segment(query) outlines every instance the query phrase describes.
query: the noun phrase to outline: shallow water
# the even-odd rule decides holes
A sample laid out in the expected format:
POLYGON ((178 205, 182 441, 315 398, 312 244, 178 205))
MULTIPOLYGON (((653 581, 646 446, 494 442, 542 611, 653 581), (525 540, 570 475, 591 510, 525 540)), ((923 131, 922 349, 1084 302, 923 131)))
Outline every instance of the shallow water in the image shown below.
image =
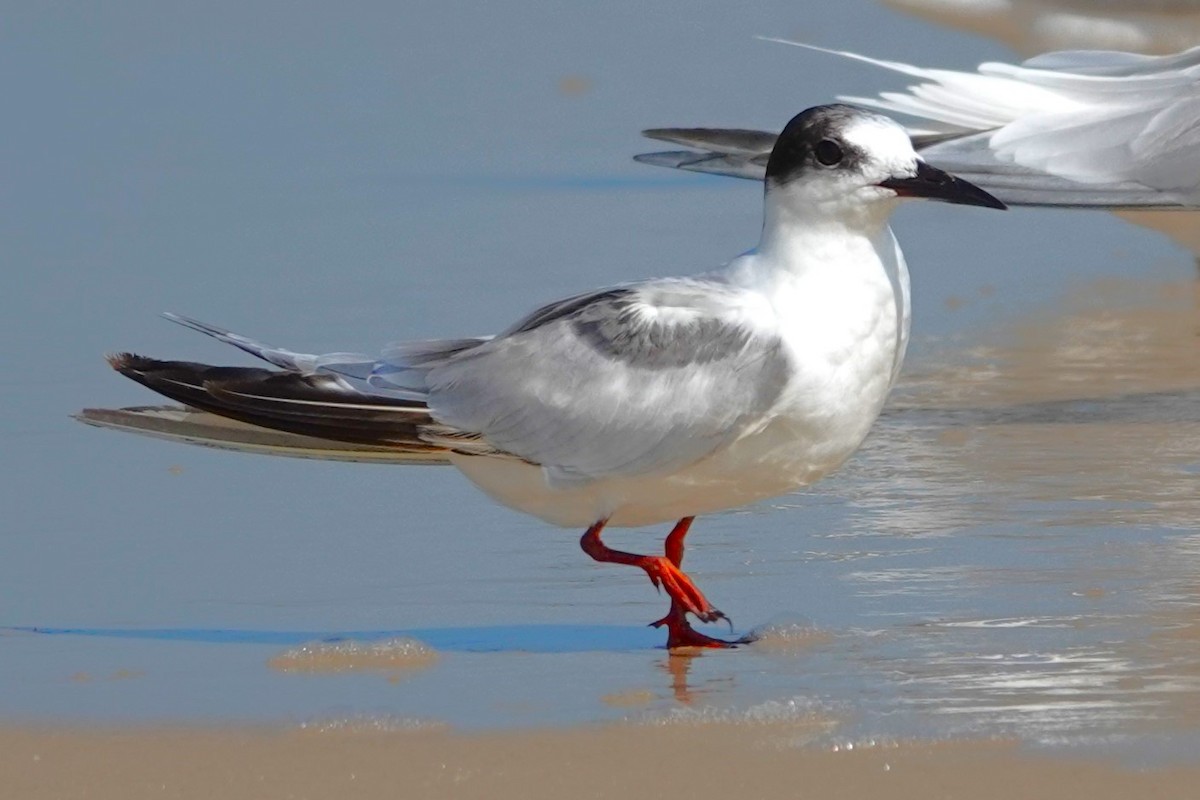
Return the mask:
MULTIPOLYGON (((0 77, 24 110, 6 147, 2 225, 13 283, 0 297, 6 352, 0 600, 0 721, 383 721, 497 728, 604 720, 824 718, 814 740, 842 744, 902 737, 1013 736, 1026 742, 1113 750, 1133 760, 1185 757, 1200 750, 1200 490, 1200 320, 1192 259, 1165 241, 1104 214, 905 208, 894 225, 914 271, 914 348, 901 386, 865 448, 833 479, 777 502, 699 520, 690 541, 687 569, 742 633, 766 626, 762 642, 736 651, 670 657, 646 623, 665 609, 640 572, 592 564, 576 547, 577 532, 559 531, 492 505, 451 470, 306 463, 220 453, 82 428, 67 416, 82 406, 152 403, 150 394, 108 371, 99 355, 118 348, 196 360, 240 357, 153 317, 166 307, 302 350, 368 350, 393 339, 495 331, 541 300, 623 279, 707 268, 752 245, 759 221, 757 185, 656 172, 630 162, 640 127, 664 124, 780 125, 800 107, 881 86, 878 73, 753 41, 752 34, 778 34, 920 62, 964 67, 1003 51, 860 4, 763 4, 733 20, 717 4, 705 9, 617 7, 555 15, 533 2, 507 11, 381 8, 353 19, 222 16, 222 25, 163 10, 74 21, 31 9, 15 15, 0 77), (333 669, 285 669, 289 652, 313 641, 338 642, 333 669), (437 653, 417 668, 377 651, 410 638, 437 653)), ((613 532, 614 546, 655 550, 666 530, 613 532)))

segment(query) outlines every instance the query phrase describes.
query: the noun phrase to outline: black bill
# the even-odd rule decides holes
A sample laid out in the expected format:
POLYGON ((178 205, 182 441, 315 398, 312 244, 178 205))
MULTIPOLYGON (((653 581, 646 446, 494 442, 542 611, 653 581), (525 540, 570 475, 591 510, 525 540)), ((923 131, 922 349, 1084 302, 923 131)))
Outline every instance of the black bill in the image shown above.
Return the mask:
POLYGON ((919 159, 916 176, 901 178, 890 178, 879 183, 880 186, 894 190, 900 197, 920 197, 949 203, 980 206, 1004 210, 1008 206, 984 190, 969 182, 956 177, 919 159))

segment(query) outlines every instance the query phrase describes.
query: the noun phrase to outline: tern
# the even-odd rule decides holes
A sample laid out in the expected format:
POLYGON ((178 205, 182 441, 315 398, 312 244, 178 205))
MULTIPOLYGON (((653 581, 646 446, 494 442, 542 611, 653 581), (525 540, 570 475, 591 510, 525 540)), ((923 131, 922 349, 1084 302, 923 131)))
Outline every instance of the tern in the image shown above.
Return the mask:
POLYGON ((668 647, 735 645, 693 630, 687 616, 710 622, 725 619, 681 569, 685 539, 694 517, 780 495, 811 484, 843 463, 867 436, 901 367, 909 330, 909 273, 887 220, 901 199, 911 197, 1003 209, 1003 203, 970 183, 930 166, 917 156, 903 127, 878 113, 841 104, 809 108, 786 124, 765 166, 764 222, 759 245, 718 269, 693 276, 642 280, 580 294, 541 307, 495 337, 409 342, 388 346, 379 357, 305 354, 279 349, 176 314, 167 317, 267 361, 273 368, 224 367, 119 354, 108 357, 116 371, 186 406, 82 410, 83 422, 211 446, 295 456, 404 463, 451 463, 496 501, 559 526, 585 528, 580 545, 596 561, 639 566, 671 599, 670 611, 651 625, 668 628, 668 647), (644 526, 674 521, 661 556, 611 550, 601 539, 606 526, 644 526))
MULTIPOLYGON (((918 80, 904 92, 885 92, 876 97, 841 97, 845 101, 919 120, 907 129, 917 151, 930 163, 974 183, 1010 205, 1139 210, 1133 221, 1165 232, 1200 258, 1200 221, 1188 209, 1200 209, 1200 47, 1160 57, 1105 51, 1070 51, 1044 54, 1019 64, 983 63, 975 73, 923 67, 790 42, 781 42, 865 62, 918 80)), ((638 161, 688 170, 761 180, 776 134, 752 130, 705 128, 664 128, 645 130, 645 135, 694 149, 637 155, 638 161)))

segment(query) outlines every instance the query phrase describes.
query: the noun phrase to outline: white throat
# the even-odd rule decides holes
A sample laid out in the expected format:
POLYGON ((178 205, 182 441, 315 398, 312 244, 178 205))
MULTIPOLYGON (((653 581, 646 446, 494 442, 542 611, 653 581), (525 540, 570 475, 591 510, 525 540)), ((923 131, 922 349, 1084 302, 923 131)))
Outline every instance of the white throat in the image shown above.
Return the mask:
POLYGON ((825 199, 796 196, 799 192, 790 185, 771 189, 764 199, 764 223, 759 244, 755 251, 762 266, 797 273, 858 258, 878 249, 881 242, 893 238, 886 222, 897 203, 887 190, 879 189, 879 196, 870 196, 875 187, 867 187, 860 190, 866 197, 855 194, 825 199))

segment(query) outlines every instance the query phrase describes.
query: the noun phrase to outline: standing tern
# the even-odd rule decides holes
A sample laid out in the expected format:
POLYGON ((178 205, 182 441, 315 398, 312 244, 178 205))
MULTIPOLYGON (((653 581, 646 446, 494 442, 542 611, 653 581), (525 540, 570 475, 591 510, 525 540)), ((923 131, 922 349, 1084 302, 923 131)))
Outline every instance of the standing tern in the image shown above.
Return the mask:
POLYGON ((875 420, 901 366, 909 331, 908 273, 887 219, 902 197, 915 197, 1003 209, 993 196, 920 160, 902 126, 874 112, 841 104, 808 109, 787 123, 765 166, 764 224, 759 245, 721 268, 694 276, 638 281, 570 297, 536 310, 496 337, 410 342, 389 346, 379 358, 341 354, 318 356, 281 350, 175 314, 167 317, 257 356, 278 369, 222 367, 121 354, 108 357, 117 371, 186 406, 82 411, 83 422, 218 447, 308 457, 453 464, 494 500, 556 525, 586 528, 580 545, 594 560, 640 567, 672 600, 668 615, 651 624, 668 628, 668 647, 733 645, 692 630, 686 615, 708 622, 725 619, 681 569, 684 540, 694 517, 779 495, 810 484, 838 467, 858 448, 875 420), (606 526, 641 526, 675 521, 660 557, 612 550, 600 538, 606 526))
MULTIPOLYGON (((1200 46, 1169 56, 1152 57, 1120 52, 1086 51, 1047 53, 1019 64, 983 63, 975 73, 922 67, 788 42, 783 42, 872 64, 920 81, 903 92, 885 92, 874 98, 842 97, 845 101, 920 120, 908 129, 916 150, 930 163, 973 182, 1010 205, 1138 209, 1133 221, 1163 231, 1200 257, 1200 220, 1189 209, 1200 209, 1200 46)), ((699 128, 666 128, 647 130, 645 135, 695 149, 639 155, 639 161, 675 168, 761 180, 776 135, 763 131, 699 128)))

